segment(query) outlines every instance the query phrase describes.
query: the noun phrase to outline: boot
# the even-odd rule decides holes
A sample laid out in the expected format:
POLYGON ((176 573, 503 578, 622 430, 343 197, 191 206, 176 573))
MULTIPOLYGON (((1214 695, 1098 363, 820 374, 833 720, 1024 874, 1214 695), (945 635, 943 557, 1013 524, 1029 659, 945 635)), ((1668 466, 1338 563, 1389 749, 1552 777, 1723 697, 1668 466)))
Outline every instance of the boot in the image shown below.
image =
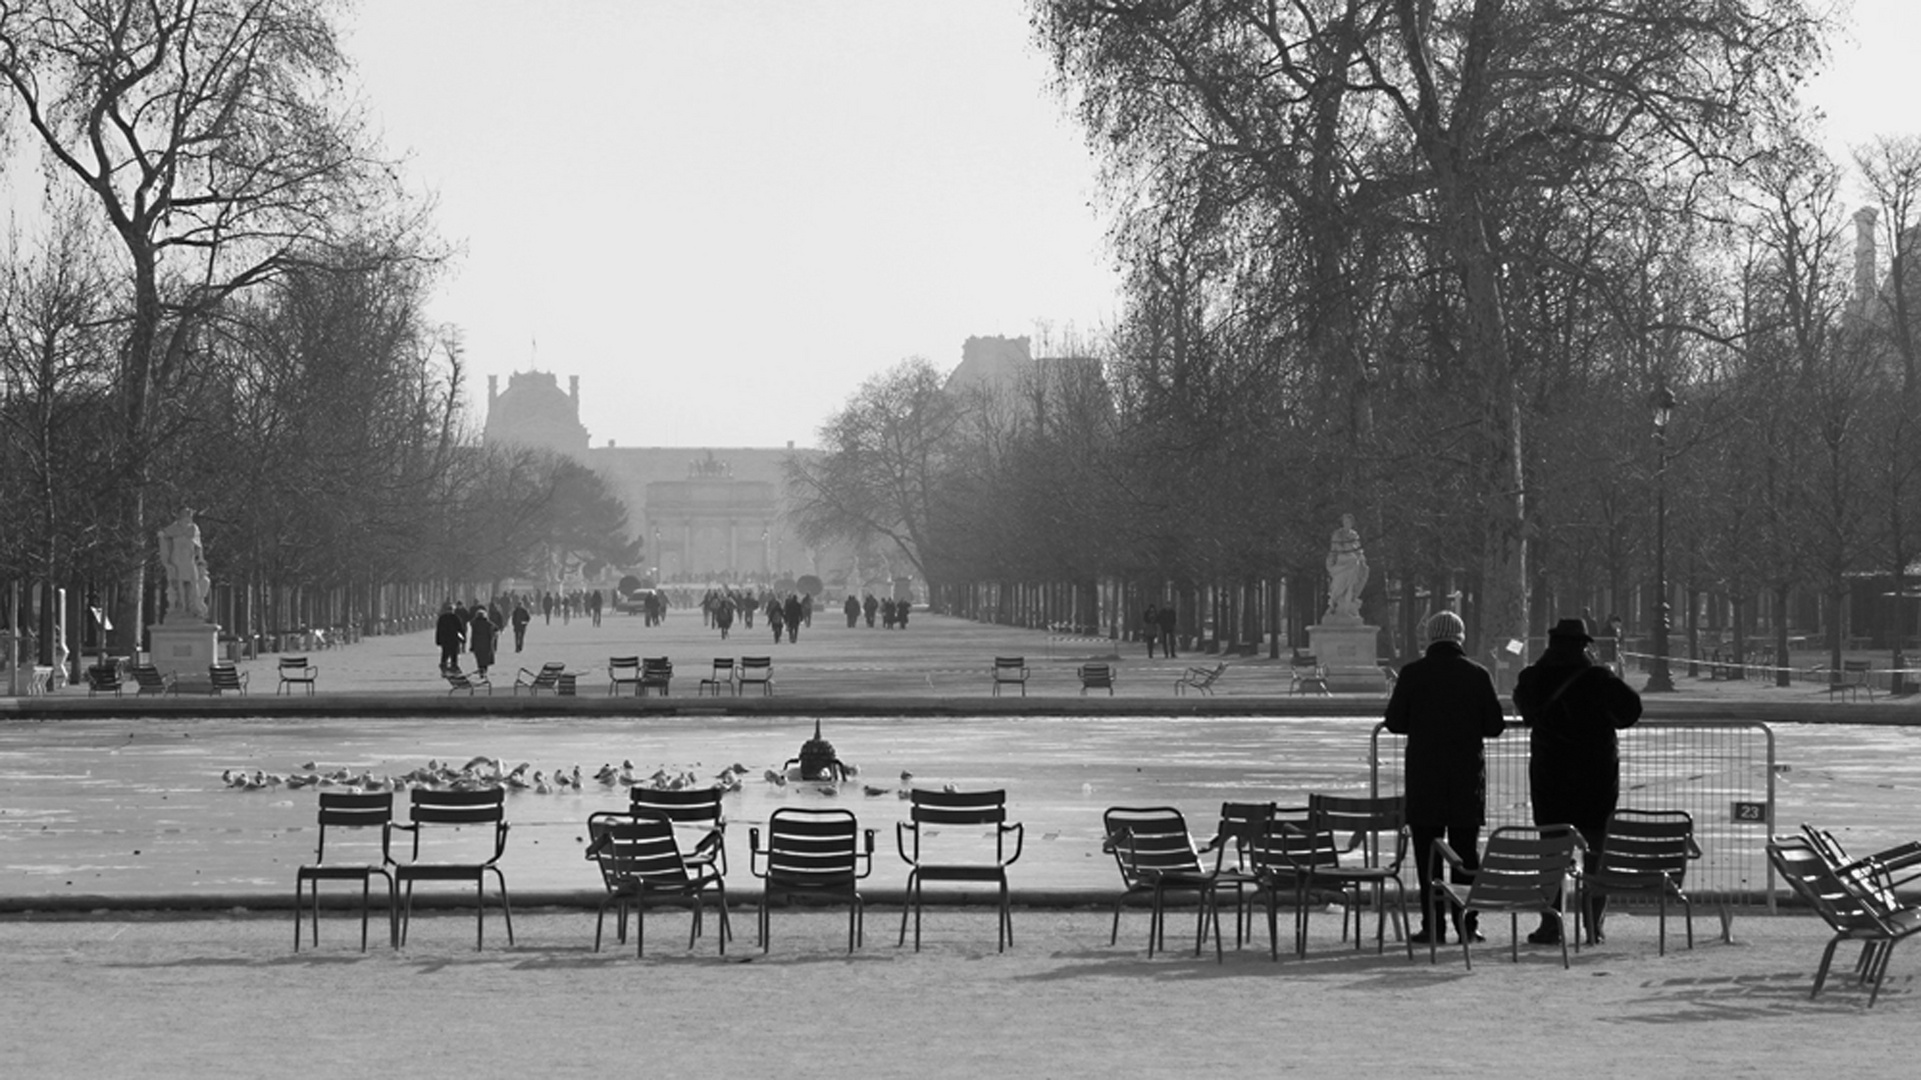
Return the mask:
POLYGON ((1597 945, 1605 942, 1603 924, 1608 898, 1604 895, 1587 895, 1583 901, 1583 917, 1586 928, 1586 945, 1597 945))
POLYGON ((1428 944, 1444 944, 1447 940, 1446 934, 1444 930, 1436 934, 1427 922, 1423 922, 1417 932, 1410 937, 1410 942, 1415 945, 1428 944))
POLYGON ((1527 935, 1528 943, 1536 945, 1553 945, 1560 944, 1562 940, 1562 929, 1560 921, 1553 916, 1543 915, 1540 926, 1534 931, 1527 935))

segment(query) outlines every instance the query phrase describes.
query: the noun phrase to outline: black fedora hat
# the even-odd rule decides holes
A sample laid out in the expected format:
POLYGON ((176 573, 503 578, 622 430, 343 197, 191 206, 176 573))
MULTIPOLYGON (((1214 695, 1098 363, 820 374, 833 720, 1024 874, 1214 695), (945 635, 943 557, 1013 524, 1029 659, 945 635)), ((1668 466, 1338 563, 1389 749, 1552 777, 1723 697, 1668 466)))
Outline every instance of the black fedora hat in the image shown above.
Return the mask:
POLYGON ((1579 641, 1583 643, 1591 643, 1593 639, 1582 618, 1563 618, 1549 630, 1549 640, 1579 641))

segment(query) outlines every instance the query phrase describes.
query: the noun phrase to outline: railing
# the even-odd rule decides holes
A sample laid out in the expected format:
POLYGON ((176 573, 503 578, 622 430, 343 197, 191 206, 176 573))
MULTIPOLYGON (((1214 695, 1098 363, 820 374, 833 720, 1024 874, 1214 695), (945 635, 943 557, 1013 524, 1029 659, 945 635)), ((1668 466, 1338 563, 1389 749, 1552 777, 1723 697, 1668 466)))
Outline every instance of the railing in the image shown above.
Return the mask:
MULTIPOLYGON (((1768 726, 1759 722, 1672 721, 1645 720, 1618 733, 1620 761, 1620 808, 1687 811, 1693 818, 1696 841, 1704 854, 1686 873, 1689 894, 1715 896, 1729 903, 1763 903, 1772 911, 1775 903, 1774 875, 1764 853, 1775 820, 1775 740, 1768 726)), ((1533 823, 1528 772, 1528 730, 1514 723, 1503 736, 1485 742, 1487 777, 1487 829, 1533 823)), ((1394 795, 1402 790, 1404 739, 1376 724, 1371 740, 1372 786, 1377 795, 1394 795)))

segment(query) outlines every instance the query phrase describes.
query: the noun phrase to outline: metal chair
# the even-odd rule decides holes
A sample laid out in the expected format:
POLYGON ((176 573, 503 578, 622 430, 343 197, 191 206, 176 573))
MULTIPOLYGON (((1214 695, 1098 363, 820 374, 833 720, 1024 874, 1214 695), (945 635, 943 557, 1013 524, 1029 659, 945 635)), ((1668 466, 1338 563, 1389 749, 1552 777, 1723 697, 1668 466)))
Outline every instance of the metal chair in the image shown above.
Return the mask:
POLYGON ((1145 895, 1151 899, 1149 956, 1164 945, 1165 905, 1169 894, 1194 893, 1199 905, 1195 952, 1199 956, 1211 921, 1219 963, 1223 958, 1216 901, 1217 874, 1203 868, 1180 810, 1170 807, 1112 807, 1104 812, 1105 849, 1114 856, 1125 889, 1115 900, 1110 946, 1116 942, 1122 906, 1128 898, 1145 895))
POLYGON ((758 934, 763 953, 769 949, 771 934, 770 903, 776 895, 790 901, 801 897, 845 901, 849 907, 848 949, 850 953, 861 943, 864 931, 864 903, 857 884, 871 872, 875 830, 861 830, 852 811, 782 807, 773 811, 768 821, 765 848, 759 827, 750 829, 750 872, 764 881, 758 921, 758 934))
POLYGON ((638 694, 641 680, 641 659, 637 656, 611 656, 607 668, 610 679, 609 696, 616 694, 626 687, 632 687, 638 694))
MULTIPOLYGON (((1586 873, 1583 887, 1601 896, 1630 895, 1655 898, 1658 906, 1659 953, 1665 955, 1665 919, 1668 900, 1679 900, 1684 910, 1688 948, 1693 948, 1691 901, 1682 886, 1688 863, 1703 854, 1694 839, 1692 816, 1683 810, 1661 811, 1618 809, 1610 817, 1602 850, 1597 854, 1597 865, 1586 873)), ((1598 927, 1587 928, 1587 938, 1593 943, 1598 927)))
MULTIPOLYGON (((1580 945, 1577 935, 1567 933, 1565 899, 1569 893, 1577 893, 1582 856, 1586 848, 1578 831, 1571 824, 1498 828, 1488 837, 1481 859, 1468 884, 1456 884, 1436 875, 1432 901, 1436 908, 1431 925, 1441 927, 1441 904, 1458 912, 1506 912, 1510 914, 1512 959, 1518 963, 1519 913, 1530 912, 1552 915, 1562 922, 1561 947, 1564 968, 1569 966, 1567 940, 1574 936, 1577 952, 1580 945), (1564 887, 1572 881, 1576 889, 1564 887)), ((1434 853, 1460 876, 1469 876, 1464 861, 1443 839, 1434 841, 1434 853)), ((1471 971, 1470 935, 1461 935, 1465 963, 1471 971)), ((1431 963, 1436 956, 1436 933, 1430 940, 1431 963)))
POLYGON ((1023 657, 1000 657, 996 656, 992 671, 992 696, 999 696, 1002 687, 1009 685, 1019 686, 1022 697, 1025 697, 1025 686, 1030 674, 1023 657))
POLYGON ((739 688, 735 681, 735 662, 733 658, 713 658, 710 676, 701 679, 697 687, 697 695, 704 694, 711 688, 714 696, 719 697, 724 687, 738 697, 739 688))
POLYGON ((1871 986, 1869 1006, 1874 1006, 1895 944, 1921 930, 1921 907, 1891 907, 1870 890, 1838 872, 1820 850, 1805 837, 1777 837, 1766 846, 1770 863, 1788 886, 1821 916, 1834 933, 1825 947, 1809 998, 1817 997, 1825 982, 1836 948, 1844 941, 1861 941, 1864 949, 1856 970, 1857 981, 1871 986))
POLYGON ((412 908, 414 883, 439 881, 470 882, 476 887, 476 948, 484 947, 485 880, 489 872, 496 878, 510 946, 513 942, 510 902, 504 876, 497 863, 504 854, 509 827, 504 814, 504 790, 498 787, 472 790, 411 789, 410 822, 389 826, 393 830, 403 830, 412 834, 410 861, 397 864, 394 871, 395 886, 404 892, 399 932, 399 944, 406 944, 412 908), (422 835, 430 831, 439 835, 431 844, 433 854, 455 851, 462 856, 441 861, 422 861, 422 835), (453 834, 477 829, 483 839, 477 845, 470 839, 464 846, 453 834))
POLYGON ((909 821, 897 822, 897 849, 910 868, 898 944, 904 945, 909 912, 913 915, 916 952, 921 944, 922 888, 928 881, 993 884, 998 888, 998 951, 1003 951, 1013 941, 1007 867, 1018 860, 1024 845, 1024 828, 1020 823, 1008 824, 1004 790, 964 792, 912 789, 909 821), (983 828, 991 829, 992 858, 985 858, 984 844, 975 841, 976 858, 963 861, 960 842, 942 842, 937 853, 932 839, 936 833, 983 828), (1007 854, 1006 841, 1010 833, 1014 841, 1013 854, 1007 854))
POLYGON ((772 696, 774 683, 771 671, 771 657, 763 656, 747 656, 740 659, 738 669, 738 692, 744 693, 747 686, 754 685, 761 687, 763 696, 772 696))
MULTIPOLYGON (((1309 795, 1308 818, 1310 831, 1332 837, 1336 845, 1335 865, 1317 867, 1312 873, 1314 887, 1339 889, 1355 900, 1345 908, 1353 913, 1354 947, 1362 946, 1360 895, 1366 889, 1377 915, 1377 954, 1384 952, 1387 888, 1392 885, 1399 922, 1397 932, 1405 943, 1410 961, 1414 958, 1412 938, 1409 934, 1405 888, 1400 876, 1411 838, 1405 820, 1405 796, 1375 797, 1309 795), (1350 838, 1343 848, 1338 841, 1343 835, 1350 838)), ((1347 921, 1344 916, 1343 935, 1347 933, 1347 921)))
POLYGON ((558 692, 560 678, 565 672, 565 662, 551 662, 543 664, 537 672, 524 668, 519 669, 512 692, 517 696, 520 689, 525 688, 529 690, 531 696, 537 696, 541 691, 558 692))
POLYGON ((617 906, 617 930, 620 942, 626 941, 628 908, 633 908, 636 924, 636 956, 644 955, 645 914, 647 907, 670 902, 687 903, 692 911, 688 948, 693 948, 704 927, 704 893, 714 892, 722 917, 722 929, 718 937, 718 951, 723 956, 729 935, 726 925, 726 899, 724 881, 711 865, 693 866, 684 861, 671 820, 659 814, 600 812, 588 818, 589 856, 597 861, 606 891, 597 912, 595 952, 601 947, 606 909, 611 904, 617 906))
POLYGON ((279 659, 277 669, 279 680, 276 690, 276 694, 291 693, 291 688, 303 685, 310 696, 314 693, 318 670, 316 666, 310 664, 304 654, 302 656, 284 656, 279 659))
POLYGON ((389 846, 393 813, 393 793, 319 792, 318 827, 314 863, 299 866, 296 877, 294 952, 299 952, 303 905, 310 902, 312 915, 312 943, 317 947, 319 918, 319 886, 322 881, 360 881, 362 885, 361 912, 361 951, 366 951, 371 879, 378 876, 386 883, 390 946, 398 944, 398 931, 395 919, 395 889, 389 846), (344 860, 327 861, 328 833, 369 829, 379 831, 379 851, 366 853, 368 857, 360 861, 344 860))

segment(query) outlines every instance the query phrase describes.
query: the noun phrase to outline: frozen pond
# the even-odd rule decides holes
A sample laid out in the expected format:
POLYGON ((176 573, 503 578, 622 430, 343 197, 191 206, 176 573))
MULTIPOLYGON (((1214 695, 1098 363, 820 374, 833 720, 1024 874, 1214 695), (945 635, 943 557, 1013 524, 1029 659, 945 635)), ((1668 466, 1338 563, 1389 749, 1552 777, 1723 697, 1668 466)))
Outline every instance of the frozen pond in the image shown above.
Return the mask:
MULTIPOLYGON (((816 784, 765 782, 762 774, 795 756, 814 726, 811 718, 559 718, 83 720, 0 724, 0 897, 12 902, 52 896, 136 897, 181 894, 242 898, 290 896, 294 867, 312 856, 316 789, 232 790, 220 779, 224 770, 292 775, 305 765, 381 776, 406 773, 433 760, 460 764, 480 754, 550 773, 579 765, 587 777, 583 790, 548 794, 516 790, 507 800, 512 832, 503 866, 515 897, 598 893, 598 874, 582 857, 584 821, 592 811, 624 808, 627 791, 592 780, 601 765, 632 760, 639 775, 690 770, 705 781, 736 762, 749 769, 742 789, 726 797, 731 886, 749 893, 748 830, 781 805, 845 806, 878 834, 873 891, 898 890, 906 876, 891 834, 906 814, 901 773, 911 772, 913 786, 1005 787, 1012 816, 1027 826, 1027 851, 1012 872, 1016 890, 1111 890, 1117 881, 1111 859, 1100 851, 1101 811, 1112 805, 1174 805, 1185 811, 1196 834, 1210 834, 1224 799, 1302 803, 1309 792, 1366 792, 1370 782, 1371 718, 1149 718, 829 719, 823 733, 862 775, 825 793, 816 784)), ((1821 823, 1861 850, 1921 833, 1921 732, 1914 728, 1844 725, 1775 727, 1777 826, 1821 823)), ((1766 828, 1743 833, 1757 849, 1766 828)))

